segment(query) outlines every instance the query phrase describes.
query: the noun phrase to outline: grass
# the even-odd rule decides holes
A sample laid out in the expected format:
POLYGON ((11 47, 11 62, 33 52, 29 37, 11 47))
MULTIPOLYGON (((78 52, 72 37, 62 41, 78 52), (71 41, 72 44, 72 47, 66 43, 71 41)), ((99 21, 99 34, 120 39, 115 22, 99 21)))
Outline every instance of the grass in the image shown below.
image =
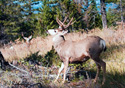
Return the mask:
MULTIPOLYGON (((125 44, 121 44, 117 45, 113 45, 109 46, 107 52, 106 51, 104 55, 106 56, 105 60, 107 65, 106 64, 107 72, 107 78, 106 82, 104 86, 104 88, 124 88, 125 86, 125 61, 124 63, 125 57, 125 52, 124 54, 125 50, 125 44)), ((103 54, 102 57, 104 57, 103 54)))
POLYGON ((30 41, 30 45, 29 45, 23 41, 18 41, 20 40, 16 41, 14 42, 16 43, 11 43, 13 47, 13 49, 10 49, 11 46, 7 45, 3 46, 5 47, 0 48, 0 50, 2 53, 6 61, 12 62, 14 60, 18 60, 23 59, 30 55, 34 53, 39 52, 39 55, 44 55, 49 51, 52 49, 52 38, 53 37, 49 36, 45 38, 38 37, 34 38, 30 41))
MULTIPOLYGON (((60 84, 56 84, 50 83, 54 80, 51 78, 46 77, 40 78, 39 75, 42 74, 46 74, 46 71, 43 67, 37 76, 34 75, 32 82, 27 81, 27 82, 32 83, 42 83, 44 87, 63 88, 63 87, 70 88, 71 85, 74 88, 79 86, 93 88, 124 88, 125 86, 125 38, 124 33, 125 35, 125 30, 121 30, 120 26, 116 28, 112 27, 114 28, 110 28, 107 30, 102 30, 96 29, 91 31, 87 34, 83 32, 84 33, 79 32, 75 33, 70 33, 65 36, 66 40, 70 40, 68 39, 75 41, 79 40, 91 35, 95 35, 99 36, 105 40, 107 45, 107 50, 101 54, 101 58, 106 62, 106 73, 107 71, 106 77, 106 81, 104 85, 102 86, 101 87, 102 75, 102 71, 99 77, 98 83, 96 84, 93 83, 93 79, 92 79, 88 76, 86 80, 83 76, 78 77, 80 78, 75 78, 75 72, 77 69, 78 68, 84 67, 85 70, 90 73, 95 75, 96 73, 96 67, 95 63, 91 60, 88 61, 81 66, 82 65, 70 65, 75 67, 71 69, 71 71, 73 75, 73 79, 72 79, 69 84, 68 82, 63 85, 60 86, 60 84), (113 30, 113 29, 117 29, 118 30, 113 30)), ((49 36, 45 38, 37 37, 32 39, 30 43, 31 43, 29 48, 27 45, 27 44, 22 41, 19 43, 13 43, 14 50, 8 49, 11 47, 9 46, 5 46, 5 47, 0 49, 3 55, 6 60, 12 62, 10 61, 23 59, 25 60, 22 60, 24 65, 28 66, 28 70, 29 69, 34 66, 32 66, 30 67, 28 63, 29 63, 29 60, 34 60, 38 62, 41 62, 41 65, 47 67, 48 71, 47 74, 53 74, 57 73, 57 69, 56 69, 52 67, 56 67, 60 65, 60 61, 58 56, 56 52, 52 50, 52 36, 49 36)), ((12 86, 12 83, 19 83, 24 81, 24 79, 19 77, 16 77, 16 75, 10 74, 12 72, 2 72, 2 75, 0 75, 0 83, 2 84, 6 84, 6 83, 10 86, 12 86), (15 77, 17 78, 15 81, 15 77), (9 78, 7 79, 4 78, 9 78)), ((31 69, 32 70, 34 71, 35 70, 31 69)), ((62 80, 62 78, 59 79, 62 80)))

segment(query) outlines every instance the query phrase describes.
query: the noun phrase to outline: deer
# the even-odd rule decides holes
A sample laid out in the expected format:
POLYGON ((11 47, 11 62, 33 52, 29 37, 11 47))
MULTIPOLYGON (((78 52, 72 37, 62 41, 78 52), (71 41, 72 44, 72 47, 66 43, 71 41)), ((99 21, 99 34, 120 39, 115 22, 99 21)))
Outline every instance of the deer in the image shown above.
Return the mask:
POLYGON ((103 79, 102 84, 103 85, 106 79, 105 77, 106 75, 106 63, 101 59, 100 58, 100 54, 104 51, 106 51, 106 44, 105 40, 104 40, 98 36, 89 36, 81 40, 77 41, 65 40, 65 39, 64 35, 68 33, 68 29, 67 31, 66 29, 75 22, 73 22, 73 16, 71 19, 67 24, 64 24, 67 18, 66 16, 63 22, 60 21, 58 17, 56 17, 56 22, 58 23, 59 27, 59 28, 54 29, 50 29, 48 30, 48 34, 52 35, 53 37, 52 39, 54 48, 59 56, 60 60, 61 58, 62 63, 60 68, 58 72, 58 74, 54 82, 57 82, 58 79, 60 74, 62 71, 63 69, 63 75, 64 73, 62 83, 64 83, 66 78, 66 73, 69 63, 79 63, 77 62, 81 63, 85 62, 90 59, 94 60, 94 63, 95 61, 97 67, 97 71, 94 81, 94 83, 96 83, 102 66, 103 75, 103 79))
POLYGON ((30 42, 32 38, 32 35, 28 36, 30 37, 25 37, 22 31, 22 36, 26 43, 29 48, 31 44, 30 42))

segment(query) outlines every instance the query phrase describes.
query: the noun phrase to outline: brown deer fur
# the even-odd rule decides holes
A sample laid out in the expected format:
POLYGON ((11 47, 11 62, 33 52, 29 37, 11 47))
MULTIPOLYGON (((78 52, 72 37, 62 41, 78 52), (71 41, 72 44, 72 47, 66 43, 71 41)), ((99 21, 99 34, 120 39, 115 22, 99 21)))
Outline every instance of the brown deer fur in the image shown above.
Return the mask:
MULTIPOLYGON (((60 58, 63 62, 60 69, 59 70, 58 76, 57 77, 55 81, 57 81, 57 80, 59 76, 61 71, 64 69, 63 83, 65 81, 66 73, 67 67, 68 69, 68 64, 71 63, 80 62, 84 62, 88 60, 90 58, 94 60, 97 66, 97 73, 94 81, 95 83, 97 79, 101 68, 102 66, 103 74, 103 80, 102 84, 104 84, 105 80, 106 68, 106 63, 99 58, 100 55, 102 51, 105 51, 106 49, 105 41, 101 38, 97 36, 89 36, 84 39, 77 41, 75 41, 65 40, 64 36, 67 32, 63 29, 57 28, 59 29, 53 29, 55 30, 51 29, 47 31, 52 35, 54 35, 53 38, 53 43, 54 47, 58 54, 59 54, 60 58)), ((61 23, 59 25, 61 26, 63 25, 60 25, 61 23)))

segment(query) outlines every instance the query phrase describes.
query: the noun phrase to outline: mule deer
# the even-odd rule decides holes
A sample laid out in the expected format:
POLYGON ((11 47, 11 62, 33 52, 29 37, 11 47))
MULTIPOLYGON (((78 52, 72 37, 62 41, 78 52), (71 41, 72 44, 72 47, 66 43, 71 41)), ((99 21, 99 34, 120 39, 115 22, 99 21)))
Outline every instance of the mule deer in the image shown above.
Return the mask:
POLYGON ((64 24, 65 21, 66 21, 66 17, 64 21, 64 22, 61 22, 57 17, 56 20, 59 25, 59 28, 55 29, 52 29, 48 30, 48 33, 51 35, 53 35, 53 45, 58 54, 59 54, 60 58, 63 62, 61 65, 61 68, 60 68, 56 79, 55 82, 57 81, 60 74, 63 69, 64 69, 63 81, 62 81, 64 84, 66 76, 66 71, 68 67, 68 64, 71 63, 80 62, 84 62, 88 60, 89 60, 89 58, 93 59, 97 66, 97 72, 96 76, 94 80, 94 82, 96 82, 100 71, 102 66, 103 74, 103 80, 102 84, 104 84, 105 80, 106 68, 106 63, 99 58, 99 57, 101 53, 101 52, 106 50, 106 45, 105 41, 101 38, 97 36, 89 36, 84 39, 77 41, 75 41, 65 40, 64 36, 68 31, 69 30, 64 30, 68 27, 74 23, 72 17, 71 19, 67 25, 64 24))

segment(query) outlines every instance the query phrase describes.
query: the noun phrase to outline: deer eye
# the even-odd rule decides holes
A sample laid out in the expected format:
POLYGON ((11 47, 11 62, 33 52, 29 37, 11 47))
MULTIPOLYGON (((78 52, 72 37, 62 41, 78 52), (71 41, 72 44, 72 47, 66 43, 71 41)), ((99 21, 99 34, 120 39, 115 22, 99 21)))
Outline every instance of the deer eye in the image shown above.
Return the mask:
POLYGON ((55 33, 58 31, 54 30, 55 33))

